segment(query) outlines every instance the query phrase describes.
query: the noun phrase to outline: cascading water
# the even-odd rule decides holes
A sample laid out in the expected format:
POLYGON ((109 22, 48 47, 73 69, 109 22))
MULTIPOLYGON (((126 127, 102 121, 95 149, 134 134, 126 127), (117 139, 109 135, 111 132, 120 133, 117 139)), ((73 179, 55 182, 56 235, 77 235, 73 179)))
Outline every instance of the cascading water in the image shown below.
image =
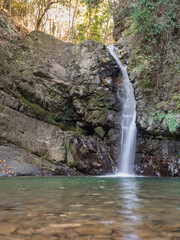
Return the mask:
POLYGON ((121 124, 122 133, 121 138, 121 152, 119 162, 119 168, 117 174, 121 176, 122 175, 131 174, 133 173, 134 163, 135 152, 136 140, 136 125, 135 121, 136 117, 136 103, 134 95, 134 91, 131 83, 128 76, 126 67, 124 67, 114 51, 114 46, 112 45, 107 47, 110 53, 116 61, 118 65, 122 72, 123 80, 123 88, 124 92, 123 103, 122 115, 120 124, 121 124))

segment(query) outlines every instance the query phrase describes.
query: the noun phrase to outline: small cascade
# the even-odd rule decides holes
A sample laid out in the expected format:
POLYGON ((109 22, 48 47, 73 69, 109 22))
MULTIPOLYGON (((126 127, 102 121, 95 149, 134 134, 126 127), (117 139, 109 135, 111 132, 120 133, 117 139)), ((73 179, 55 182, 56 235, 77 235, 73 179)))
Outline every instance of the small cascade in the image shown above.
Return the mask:
POLYGON ((123 88, 124 92, 123 101, 123 108, 122 112, 121 123, 120 121, 122 131, 121 140, 121 154, 119 158, 119 168, 117 174, 121 176, 127 175, 129 174, 133 174, 134 162, 135 155, 136 137, 136 125, 135 121, 136 117, 136 103, 134 95, 134 90, 128 76, 127 71, 127 67, 124 67, 114 51, 115 47, 112 45, 107 47, 110 53, 116 61, 120 68, 122 72, 123 78, 123 88))

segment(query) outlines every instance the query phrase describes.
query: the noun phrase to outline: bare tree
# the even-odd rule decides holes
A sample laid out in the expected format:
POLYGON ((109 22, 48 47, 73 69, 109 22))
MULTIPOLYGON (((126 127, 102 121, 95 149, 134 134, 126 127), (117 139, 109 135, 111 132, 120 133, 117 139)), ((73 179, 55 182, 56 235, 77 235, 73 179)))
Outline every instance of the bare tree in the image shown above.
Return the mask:
POLYGON ((7 8, 9 1, 10 0, 2 0, 1 3, 2 1, 2 6, 4 9, 7 8))
POLYGON ((71 44, 73 42, 74 34, 74 22, 77 11, 78 3, 79 0, 76 0, 76 4, 75 9, 73 14, 72 25, 72 31, 71 44))
POLYGON ((40 26, 42 22, 42 20, 46 13, 52 6, 53 5, 59 3, 60 3, 64 4, 64 0, 58 0, 54 1, 50 0, 47 0, 47 4, 46 2, 45 7, 42 13, 43 14, 38 14, 40 15, 37 20, 36 26, 36 30, 39 30, 40 26))
POLYGON ((70 38, 71 24, 71 0, 69 0, 69 19, 68 30, 68 34, 67 41, 68 43, 70 38))
POLYGON ((12 13, 11 10, 11 0, 9 0, 8 3, 8 12, 9 18, 9 22, 11 22, 12 13))

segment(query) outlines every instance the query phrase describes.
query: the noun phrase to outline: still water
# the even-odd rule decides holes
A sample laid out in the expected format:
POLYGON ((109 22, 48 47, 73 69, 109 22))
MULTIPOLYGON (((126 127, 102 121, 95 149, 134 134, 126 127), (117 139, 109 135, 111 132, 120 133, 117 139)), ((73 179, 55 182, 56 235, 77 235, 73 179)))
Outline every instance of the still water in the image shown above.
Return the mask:
POLYGON ((172 240, 180 240, 180 179, 162 178, 121 178, 83 177, 25 177, 20 178, 4 178, 0 179, 0 240, 54 240, 59 239, 86 240, 95 239, 130 240, 145 239, 157 240, 161 239, 172 240))

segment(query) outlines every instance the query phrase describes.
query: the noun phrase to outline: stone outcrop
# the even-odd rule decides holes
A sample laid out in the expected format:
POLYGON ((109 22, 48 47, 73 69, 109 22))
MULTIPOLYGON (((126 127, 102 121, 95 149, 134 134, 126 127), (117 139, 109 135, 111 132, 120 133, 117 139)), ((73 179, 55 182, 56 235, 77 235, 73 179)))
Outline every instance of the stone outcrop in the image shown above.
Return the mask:
POLYGON ((62 175, 68 176, 70 175, 72 176, 83 175, 79 172, 64 166, 59 166, 50 162, 50 161, 46 160, 35 155, 27 151, 12 144, 5 142, 4 143, 1 138, 0 149, 0 154, 1 158, 0 163, 0 177, 5 176, 7 177, 12 176, 41 176, 62 175))
MULTIPOLYGON (((118 151, 118 146, 120 127, 117 122, 120 116, 121 105, 121 101, 118 95, 118 85, 121 86, 120 70, 117 65, 108 52, 103 44, 89 40, 83 43, 76 45, 65 43, 47 34, 37 31, 31 33, 25 37, 19 34, 15 27, 11 26, 8 22, 5 15, 1 12, 0 19, 3 23, 0 27, 0 49, 1 53, 0 58, 0 139, 13 144, 28 151, 38 157, 43 161, 49 161, 57 166, 77 169, 84 174, 91 174, 96 175, 110 173, 114 171, 116 167, 116 155, 118 151), (9 26, 12 28, 10 32, 9 26)), ((52 171, 61 174, 63 172, 61 167, 61 171, 52 171)))
POLYGON ((84 174, 101 175, 107 173, 111 173, 115 171, 116 169, 115 163, 112 160, 109 153, 108 153, 106 145, 101 141, 99 139, 89 136, 87 137, 79 137, 72 139, 70 139, 69 144, 67 158, 68 165, 74 167, 84 174))
POLYGON ((0 106, 0 126, 1 138, 23 148, 29 151, 38 156, 43 157, 46 159, 50 159, 52 162, 59 163, 64 161, 66 152, 64 145, 68 136, 68 132, 63 131, 59 128, 55 126, 46 123, 29 117, 19 112, 3 106, 0 106))
POLYGON ((180 153, 180 141, 164 139, 153 138, 152 136, 146 137, 139 136, 137 143, 136 156, 135 167, 135 171, 138 175, 153 176, 157 176, 180 177, 180 161, 179 157, 180 153))

